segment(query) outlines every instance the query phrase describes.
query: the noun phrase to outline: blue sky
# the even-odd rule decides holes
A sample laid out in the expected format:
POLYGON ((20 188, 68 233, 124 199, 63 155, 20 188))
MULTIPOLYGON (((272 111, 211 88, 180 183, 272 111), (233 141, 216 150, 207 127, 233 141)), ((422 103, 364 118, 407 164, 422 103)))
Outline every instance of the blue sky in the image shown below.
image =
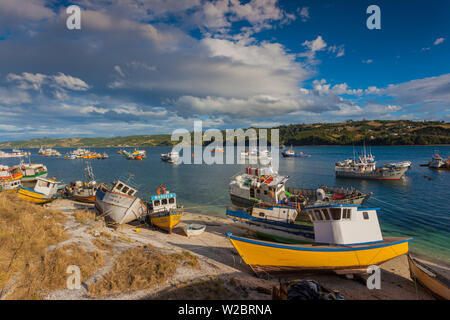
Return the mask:
POLYGON ((0 0, 0 141, 23 139, 34 137, 107 136, 139 134, 169 133, 178 128, 193 129, 193 120, 202 119, 204 128, 245 128, 251 126, 275 126, 281 124, 344 121, 348 119, 381 119, 450 120, 450 40, 450 2, 446 1, 381 1, 344 0, 340 1, 224 0, 209 1, 203 0, 79 0, 69 1, 17 0, 0 0), (81 30, 67 30, 65 7, 76 3, 81 9, 81 30), (366 26, 366 9, 373 3, 381 8, 381 30, 369 30, 366 26))

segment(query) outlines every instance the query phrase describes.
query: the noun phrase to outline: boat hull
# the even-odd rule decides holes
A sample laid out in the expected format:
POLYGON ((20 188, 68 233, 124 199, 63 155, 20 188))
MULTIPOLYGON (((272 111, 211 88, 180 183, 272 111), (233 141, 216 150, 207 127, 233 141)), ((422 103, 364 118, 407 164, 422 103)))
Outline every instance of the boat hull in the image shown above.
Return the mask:
POLYGON ((70 195, 77 201, 85 203, 95 203, 96 199, 96 197, 95 195, 89 196, 84 196, 73 193, 70 195))
POLYGON ((40 204, 42 204, 50 202, 57 198, 55 197, 57 196, 47 196, 43 194, 39 193, 27 188, 20 187, 17 191, 19 197, 29 202, 40 204))
POLYGON ((35 181, 38 177, 42 178, 46 178, 48 174, 48 172, 44 172, 37 174, 28 176, 24 175, 21 180, 24 182, 31 182, 35 181))
POLYGON ((146 212, 146 208, 141 199, 123 194, 109 191, 107 191, 104 196, 102 200, 95 199, 97 204, 97 201, 103 203, 99 206, 102 208, 102 213, 109 219, 118 224, 124 224, 130 222, 139 218, 146 212))
POLYGON ((435 274, 433 270, 429 270, 426 265, 421 265, 421 263, 412 258, 409 254, 408 256, 408 260, 411 276, 413 280, 415 279, 433 294, 437 298, 446 300, 450 300, 450 294, 449 279, 443 279, 435 274))
POLYGON ((246 230, 261 234, 265 238, 278 239, 276 240, 284 243, 313 242, 314 238, 313 227, 302 226, 297 224, 272 221, 255 217, 245 211, 237 209, 238 210, 233 210, 227 209, 226 216, 234 222, 238 226, 246 230))
POLYGON ((178 212, 162 212, 164 213, 150 214, 149 217, 151 224, 170 233, 171 233, 174 227, 180 222, 182 215, 182 213, 178 212))
POLYGON ((408 242, 413 239, 403 238, 396 238, 386 239, 380 243, 363 245, 345 246, 309 245, 297 245, 281 244, 238 237, 232 235, 228 235, 231 242, 246 264, 251 265, 255 270, 280 271, 309 270, 360 270, 371 265, 377 265, 408 252, 408 242))
POLYGON ((206 227, 207 226, 203 225, 192 224, 190 225, 186 225, 183 229, 185 233, 188 237, 195 236, 202 234, 205 231, 206 227))
POLYGON ((336 177, 341 178, 354 178, 361 179, 384 180, 398 180, 402 178, 408 169, 409 168, 400 168, 396 170, 385 170, 366 173, 355 171, 335 171, 336 177))

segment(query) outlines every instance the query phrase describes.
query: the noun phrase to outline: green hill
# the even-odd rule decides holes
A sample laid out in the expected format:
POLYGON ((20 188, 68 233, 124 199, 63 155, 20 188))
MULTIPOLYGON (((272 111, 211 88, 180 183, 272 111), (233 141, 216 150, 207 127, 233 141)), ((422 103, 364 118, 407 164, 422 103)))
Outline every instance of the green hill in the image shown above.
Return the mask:
MULTIPOLYGON (((369 145, 423 145, 450 144, 450 123, 441 121, 432 121, 422 122, 406 120, 388 120, 354 121, 350 120, 344 123, 295 124, 279 126, 280 144, 289 145, 348 145, 365 143, 369 145)), ((171 141, 171 135, 167 134, 157 135, 140 135, 106 138, 63 138, 59 139, 47 138, 40 138, 28 140, 6 142, 0 143, 0 148, 37 148, 41 146, 52 147, 117 147, 152 146, 167 146, 179 143, 171 141)), ((268 140, 270 141, 270 131, 268 140)))

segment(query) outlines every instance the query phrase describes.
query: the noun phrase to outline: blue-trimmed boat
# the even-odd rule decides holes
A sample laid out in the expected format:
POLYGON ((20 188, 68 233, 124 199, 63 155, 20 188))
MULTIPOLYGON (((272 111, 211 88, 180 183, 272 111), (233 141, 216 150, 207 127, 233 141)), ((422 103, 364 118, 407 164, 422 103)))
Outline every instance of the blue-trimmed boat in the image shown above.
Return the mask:
POLYGON ((171 233, 173 229, 180 221, 182 217, 182 207, 178 206, 176 200, 176 193, 171 193, 167 190, 161 185, 157 190, 157 194, 151 196, 151 200, 147 204, 147 221, 152 225, 159 228, 171 233))
POLYGON ((377 265, 404 254, 408 253, 408 244, 413 238, 382 237, 377 215, 377 209, 368 208, 352 205, 331 205, 325 206, 312 207, 304 210, 314 224, 314 244, 285 244, 246 238, 227 234, 232 244, 245 262, 257 273, 263 271, 268 272, 306 270, 333 270, 345 273, 352 273, 365 270, 369 265, 377 265))
POLYGON ((298 213, 297 209, 287 206, 280 205, 272 206, 263 206, 259 205, 249 209, 234 207, 227 207, 226 216, 233 221, 235 225, 244 229, 255 233, 258 237, 284 243, 313 243, 314 239, 313 227, 295 223, 298 213))

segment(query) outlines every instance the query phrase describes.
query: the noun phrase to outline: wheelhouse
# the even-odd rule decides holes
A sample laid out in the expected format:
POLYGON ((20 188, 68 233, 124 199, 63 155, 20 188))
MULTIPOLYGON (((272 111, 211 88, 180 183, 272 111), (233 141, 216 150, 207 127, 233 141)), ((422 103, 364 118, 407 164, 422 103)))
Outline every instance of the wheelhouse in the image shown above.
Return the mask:
POLYGON ((115 192, 125 194, 129 196, 135 196, 138 190, 129 185, 125 183, 120 180, 116 180, 118 181, 114 184, 112 189, 110 190, 113 192, 115 192))
POLYGON ((176 194, 174 193, 164 193, 166 194, 154 195, 153 195, 147 205, 149 214, 150 213, 154 213, 168 211, 173 210, 177 208, 176 199, 176 194))
POLYGON ((377 215, 377 209, 369 208, 363 208, 353 205, 327 205, 329 206, 312 207, 305 209, 305 213, 307 214, 314 225, 315 241, 317 243, 344 245, 374 242, 383 241, 382 236, 377 215))

